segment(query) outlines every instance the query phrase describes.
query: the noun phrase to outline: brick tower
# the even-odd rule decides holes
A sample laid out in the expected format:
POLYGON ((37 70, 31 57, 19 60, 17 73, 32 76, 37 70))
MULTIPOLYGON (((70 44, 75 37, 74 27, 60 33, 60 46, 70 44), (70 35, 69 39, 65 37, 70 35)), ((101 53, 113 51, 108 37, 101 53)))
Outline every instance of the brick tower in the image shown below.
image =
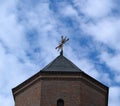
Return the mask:
POLYGON ((44 68, 39 72, 21 84, 16 87, 12 89, 15 102, 15 106, 108 106, 108 87, 104 85, 99 82, 82 71, 75 65, 69 60, 61 54, 60 55, 44 68))

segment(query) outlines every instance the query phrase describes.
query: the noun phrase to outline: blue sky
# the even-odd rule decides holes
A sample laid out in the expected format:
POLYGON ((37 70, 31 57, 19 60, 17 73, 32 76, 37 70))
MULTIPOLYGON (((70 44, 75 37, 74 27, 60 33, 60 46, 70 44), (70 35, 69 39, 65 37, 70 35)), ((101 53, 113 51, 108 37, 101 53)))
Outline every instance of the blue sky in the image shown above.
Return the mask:
POLYGON ((11 89, 24 81, 29 78, 36 73, 50 62, 60 54, 54 49, 58 44, 62 35, 66 36, 71 40, 64 46, 64 55, 68 58, 74 63, 81 69, 88 74, 102 83, 110 87, 109 90, 109 106, 119 106, 120 102, 120 66, 120 29, 120 0, 0 0, 0 6, 1 10, 0 15, 0 106, 14 106, 14 102, 11 89))

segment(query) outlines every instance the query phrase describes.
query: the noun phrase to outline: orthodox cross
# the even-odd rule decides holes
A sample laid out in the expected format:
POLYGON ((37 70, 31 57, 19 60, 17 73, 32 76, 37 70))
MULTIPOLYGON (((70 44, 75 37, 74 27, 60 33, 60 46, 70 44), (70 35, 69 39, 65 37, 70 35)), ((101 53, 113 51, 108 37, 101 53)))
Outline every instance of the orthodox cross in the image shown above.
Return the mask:
POLYGON ((61 36, 61 40, 59 44, 56 48, 56 50, 57 48, 59 52, 60 50, 60 54, 63 55, 63 47, 65 43, 70 39, 68 38, 65 36, 66 37, 61 36))

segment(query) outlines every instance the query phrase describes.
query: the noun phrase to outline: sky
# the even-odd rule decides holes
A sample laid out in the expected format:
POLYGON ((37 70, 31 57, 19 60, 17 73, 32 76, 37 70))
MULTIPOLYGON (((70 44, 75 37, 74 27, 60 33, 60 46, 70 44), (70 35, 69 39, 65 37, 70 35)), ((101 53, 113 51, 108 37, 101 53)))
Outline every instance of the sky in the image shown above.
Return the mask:
POLYGON ((70 40, 65 44, 64 51, 64 56, 70 60, 86 73, 91 76, 105 85, 109 87, 109 97, 108 106, 119 106, 120 102, 120 48, 120 0, 0 0, 0 62, 0 106, 14 106, 14 101, 12 93, 12 89, 41 70, 44 67, 58 56, 59 56, 59 52, 54 48, 59 44, 61 36, 67 36, 70 40))

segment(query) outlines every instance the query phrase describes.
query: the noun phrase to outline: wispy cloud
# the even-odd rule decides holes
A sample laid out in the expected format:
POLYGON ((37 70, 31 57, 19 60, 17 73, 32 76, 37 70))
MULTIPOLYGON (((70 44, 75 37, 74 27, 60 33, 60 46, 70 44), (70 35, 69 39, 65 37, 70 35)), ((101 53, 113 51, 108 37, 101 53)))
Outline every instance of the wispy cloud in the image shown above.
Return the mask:
POLYGON ((119 102, 120 96, 120 90, 119 92, 120 87, 116 86, 115 87, 111 87, 110 89, 109 96, 109 106, 115 106, 113 105, 119 106, 120 100, 119 102))
POLYGON ((114 7, 114 2, 111 0, 94 0, 94 2, 90 0, 84 0, 78 1, 80 0, 74 0, 75 7, 76 6, 80 9, 78 10, 82 12, 80 13, 83 13, 86 17, 95 19, 100 18, 102 18, 108 16, 111 12, 111 11, 114 7))

